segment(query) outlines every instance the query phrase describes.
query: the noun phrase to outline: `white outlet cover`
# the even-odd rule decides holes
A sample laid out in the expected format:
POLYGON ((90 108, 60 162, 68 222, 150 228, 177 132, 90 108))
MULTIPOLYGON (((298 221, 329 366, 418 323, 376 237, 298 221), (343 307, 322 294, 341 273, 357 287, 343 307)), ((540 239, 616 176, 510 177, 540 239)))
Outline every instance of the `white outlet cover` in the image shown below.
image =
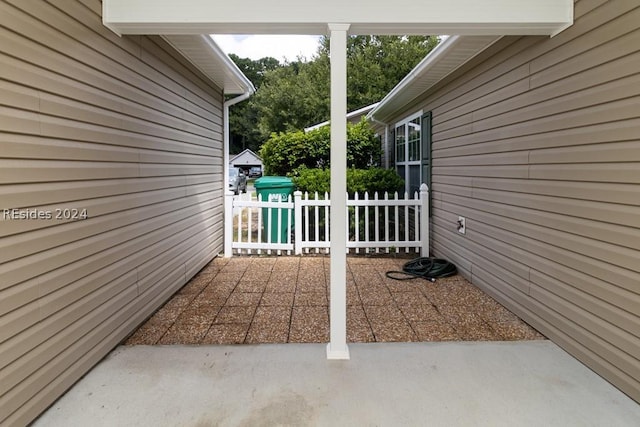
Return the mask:
POLYGON ((459 223, 458 232, 461 234, 466 234, 466 218, 461 216, 459 216, 458 219, 458 225, 459 223))

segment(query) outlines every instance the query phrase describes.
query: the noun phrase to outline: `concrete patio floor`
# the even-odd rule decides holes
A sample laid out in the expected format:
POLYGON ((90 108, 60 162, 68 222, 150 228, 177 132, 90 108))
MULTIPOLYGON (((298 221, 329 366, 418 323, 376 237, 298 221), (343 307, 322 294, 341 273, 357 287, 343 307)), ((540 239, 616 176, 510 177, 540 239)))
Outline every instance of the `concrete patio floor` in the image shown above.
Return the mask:
MULTIPOLYGON (((329 258, 325 256, 279 257, 254 257, 216 258, 159 310, 126 341, 128 345, 161 344, 321 343, 329 341, 329 258)), ((434 284, 425 280, 397 281, 385 277, 385 271, 401 269, 408 258, 348 256, 347 287, 347 337, 349 342, 399 342, 463 340, 468 341, 494 341, 544 339, 539 333, 482 291, 460 276, 438 279, 434 284)))
POLYGON ((53 405, 33 424, 37 427, 102 426, 199 426, 548 426, 591 426, 628 427, 640 425, 640 406, 548 340, 512 342, 375 343, 350 345, 352 359, 348 361, 326 361, 324 344, 285 344, 193 346, 120 346, 53 405))

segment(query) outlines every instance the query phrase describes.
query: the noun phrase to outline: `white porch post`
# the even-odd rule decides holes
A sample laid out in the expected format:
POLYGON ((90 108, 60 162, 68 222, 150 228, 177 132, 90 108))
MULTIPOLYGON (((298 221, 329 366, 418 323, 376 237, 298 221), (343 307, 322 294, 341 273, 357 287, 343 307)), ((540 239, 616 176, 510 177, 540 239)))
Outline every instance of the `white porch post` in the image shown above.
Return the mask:
POLYGON ((346 218, 344 214, 346 207, 346 144, 347 140, 346 127, 347 101, 347 66, 346 62, 347 34, 350 24, 329 24, 330 36, 331 94, 331 153, 330 157, 331 163, 330 242, 330 341, 327 347, 327 359, 349 359, 349 352, 346 341, 346 218))

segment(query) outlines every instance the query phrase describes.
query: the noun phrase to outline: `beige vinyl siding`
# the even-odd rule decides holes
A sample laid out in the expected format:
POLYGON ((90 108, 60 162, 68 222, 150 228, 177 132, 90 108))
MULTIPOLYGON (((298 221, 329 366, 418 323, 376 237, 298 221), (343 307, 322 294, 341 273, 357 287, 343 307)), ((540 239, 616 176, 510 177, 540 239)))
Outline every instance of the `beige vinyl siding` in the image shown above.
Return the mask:
POLYGON ((575 3, 575 25, 555 37, 505 37, 393 118, 397 120, 418 110, 433 111, 433 190, 432 247, 436 255, 451 259, 463 274, 634 399, 640 401, 640 28, 640 4, 635 1, 581 1, 575 3), (457 216, 466 216, 466 236, 456 232, 457 216))
POLYGON ((24 425, 31 421, 104 356, 221 250, 223 230, 222 93, 159 37, 118 37, 102 25, 100 0, 61 0, 39 1, 10 0, 0 2, 0 409, 0 425, 24 425), (5 215, 5 208, 56 213, 56 209, 87 209, 87 220, 11 219, 5 215))

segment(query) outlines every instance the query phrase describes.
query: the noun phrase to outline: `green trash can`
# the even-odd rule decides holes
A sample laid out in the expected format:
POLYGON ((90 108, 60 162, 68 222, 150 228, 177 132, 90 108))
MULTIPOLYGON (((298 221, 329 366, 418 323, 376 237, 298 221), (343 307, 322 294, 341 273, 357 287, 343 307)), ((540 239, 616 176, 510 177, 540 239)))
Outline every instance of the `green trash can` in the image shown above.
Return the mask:
MULTIPOLYGON (((293 202, 294 184, 290 178, 278 176, 264 176, 253 182, 258 196, 261 196, 262 201, 275 202, 286 202, 290 194, 293 202)), ((265 241, 272 243, 287 243, 290 228, 288 222, 288 211, 284 209, 271 208, 271 223, 269 223, 269 208, 263 208, 262 211, 264 236, 266 236, 265 241), (280 236, 278 233, 279 223, 280 225, 280 236)), ((293 212, 291 212, 291 227, 293 227, 293 212)))

